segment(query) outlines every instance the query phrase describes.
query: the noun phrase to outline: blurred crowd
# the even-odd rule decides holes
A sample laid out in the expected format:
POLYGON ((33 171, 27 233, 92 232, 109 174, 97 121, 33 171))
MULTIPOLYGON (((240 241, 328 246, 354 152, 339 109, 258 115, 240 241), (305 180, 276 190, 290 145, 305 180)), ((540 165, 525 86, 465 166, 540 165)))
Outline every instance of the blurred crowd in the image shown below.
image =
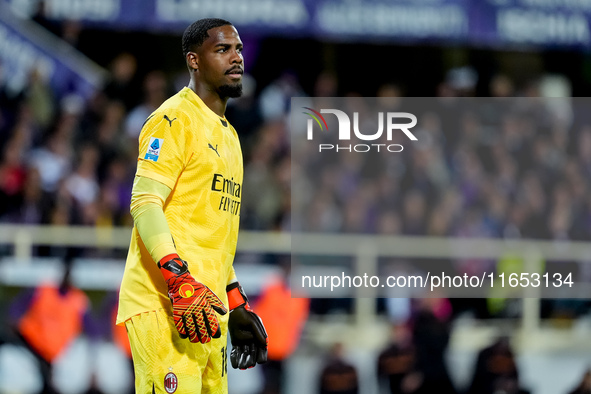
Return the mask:
MULTIPOLYGON (((472 69, 452 69, 437 90, 446 99, 425 101, 415 130, 419 141, 405 145, 404 154, 379 156, 388 172, 373 172, 367 155, 342 154, 321 172, 313 160, 298 164, 309 179, 319 184, 309 206, 313 222, 301 224, 306 230, 417 235, 507 237, 586 240, 591 232, 591 201, 587 196, 591 151, 591 127, 583 100, 544 99, 538 83, 518 92, 506 76, 496 76, 491 82, 491 96, 530 96, 499 101, 467 100, 475 83, 472 69)), ((97 226, 130 226, 128 207, 137 154, 137 139, 144 121, 165 99, 182 87, 186 81, 156 70, 138 77, 135 57, 125 52, 114 59, 110 66, 111 80, 88 100, 75 95, 56 96, 39 74, 31 75, 28 88, 13 96, 0 89, 0 222, 30 224, 71 224, 97 226)), ((244 97, 230 101, 227 116, 242 138, 245 168, 242 228, 252 230, 289 229, 291 198, 291 166, 289 126, 290 97, 330 97, 339 94, 338 80, 330 72, 319 75, 313 92, 304 92, 295 74, 287 72, 270 85, 257 90, 255 81, 246 74, 244 84, 244 97)), ((396 84, 383 84, 376 92, 376 97, 400 98, 384 102, 390 109, 420 102, 401 99, 403 92, 396 84)), ((344 95, 354 97, 355 91, 344 95)))
MULTIPOLYGON (((6 379, 0 387, 8 392, 37 392, 45 394, 73 393, 98 394, 134 392, 131 353, 125 328, 113 325, 117 302, 116 294, 108 294, 94 312, 87 294, 74 286, 70 279, 71 260, 64 261, 65 270, 59 283, 42 285, 34 289, 26 289, 12 302, 7 323, 13 331, 10 335, 0 337, 0 375, 6 379), (8 374, 7 354, 11 354, 16 376, 22 375, 24 367, 29 384, 14 384, 8 374), (109 367, 91 359, 109 350, 109 367), (25 357, 24 348, 33 358, 25 357), (94 354, 89 359, 85 352, 94 354)), ((370 359, 357 357, 347 352, 356 346, 353 341, 340 342, 336 334, 325 349, 314 349, 314 356, 325 355, 308 378, 314 379, 305 392, 324 394, 354 394, 367 393, 368 380, 373 381, 371 393, 414 394, 444 393, 449 394, 531 394, 520 378, 520 366, 509 337, 500 336, 478 351, 466 376, 466 381, 461 383, 452 378, 446 355, 452 331, 452 305, 446 298, 426 298, 408 301, 405 317, 392 321, 390 337, 383 348, 372 351, 373 368, 363 364, 370 359)), ((260 381, 249 389, 241 389, 235 375, 230 378, 230 386, 239 393, 281 394, 287 391, 288 362, 300 344, 302 331, 308 315, 308 299, 292 298, 285 279, 278 276, 273 279, 254 300, 253 306, 263 317, 270 336, 269 361, 256 369, 260 381)), ((571 385, 564 394, 591 394, 591 370, 586 369, 577 383, 571 385)), ((297 357, 312 362, 304 349, 297 357)))
MULTIPOLYGON (((384 85, 377 94, 378 100, 354 98, 349 99, 350 112, 358 112, 364 132, 369 134, 377 129, 376 111, 401 111, 415 113, 419 122, 412 130, 418 141, 409 141, 400 131, 388 142, 385 131, 381 138, 370 143, 397 144, 404 147, 403 153, 389 153, 384 147, 379 154, 329 150, 319 153, 316 145, 295 151, 294 174, 298 175, 298 188, 306 191, 293 193, 298 228, 307 231, 376 234, 537 239, 554 240, 589 240, 591 235, 591 201, 588 194, 589 186, 591 142, 591 123, 584 99, 542 97, 538 89, 530 86, 529 97, 506 97, 515 94, 509 87, 511 83, 504 77, 505 91, 495 91, 504 98, 468 98, 451 95, 454 91, 447 91, 445 97, 418 99, 397 97, 400 89, 393 85, 384 85), (368 107, 376 110, 364 121, 368 107)), ((338 108, 348 105, 344 100, 313 99, 312 103, 323 108, 338 108)), ((335 116, 325 115, 330 130, 337 129, 335 116)), ((328 132, 320 142, 335 144, 328 132)), ((348 146, 349 141, 338 141, 341 146, 348 146)))
MULTIPOLYGON (((138 137, 145 119, 166 99, 188 82, 155 70, 143 75, 138 84, 137 61, 133 55, 124 53, 114 59, 110 67, 111 79, 88 100, 71 93, 58 97, 40 75, 32 74, 27 88, 17 94, 9 94, 6 90, 0 89, 0 222, 8 223, 103 226, 128 226, 132 224, 129 208, 130 196, 138 152, 138 137)), ((245 160, 245 195, 241 215, 244 229, 268 230, 280 226, 289 204, 289 158, 285 117, 290 94, 281 83, 270 86, 258 97, 254 97, 255 81, 246 74, 244 82, 244 97, 230 102, 227 117, 239 132, 242 141, 245 160), (258 187, 265 187, 266 193, 258 196, 258 187)))

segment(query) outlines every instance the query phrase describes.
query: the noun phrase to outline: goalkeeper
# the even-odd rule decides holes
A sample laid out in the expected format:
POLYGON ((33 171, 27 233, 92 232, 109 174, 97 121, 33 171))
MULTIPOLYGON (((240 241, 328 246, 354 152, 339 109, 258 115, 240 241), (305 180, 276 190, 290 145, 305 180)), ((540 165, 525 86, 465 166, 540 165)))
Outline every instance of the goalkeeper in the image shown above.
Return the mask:
POLYGON ((197 21, 187 28, 182 39, 182 46, 190 76, 189 85, 163 103, 145 122, 139 138, 139 156, 132 194, 131 211, 135 223, 121 287, 117 323, 125 325, 130 340, 135 372, 135 388, 137 393, 227 393, 227 365, 228 355, 234 368, 246 369, 265 362, 267 357, 267 334, 259 317, 252 311, 235 275, 233 263, 238 233, 243 174, 242 154, 237 133, 224 116, 228 98, 241 96, 243 70, 242 43, 236 29, 227 21, 209 18, 197 21), (231 354, 226 349, 228 331, 232 345, 231 354))

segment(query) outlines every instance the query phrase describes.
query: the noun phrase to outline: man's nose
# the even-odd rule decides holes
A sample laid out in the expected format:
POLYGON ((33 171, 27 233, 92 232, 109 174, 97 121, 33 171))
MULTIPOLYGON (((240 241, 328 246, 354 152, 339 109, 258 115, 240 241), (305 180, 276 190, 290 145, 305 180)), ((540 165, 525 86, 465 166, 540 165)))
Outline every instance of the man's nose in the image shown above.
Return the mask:
POLYGON ((243 62, 243 58, 241 54, 238 50, 235 50, 234 49, 233 54, 231 61, 234 63, 241 63, 243 62))

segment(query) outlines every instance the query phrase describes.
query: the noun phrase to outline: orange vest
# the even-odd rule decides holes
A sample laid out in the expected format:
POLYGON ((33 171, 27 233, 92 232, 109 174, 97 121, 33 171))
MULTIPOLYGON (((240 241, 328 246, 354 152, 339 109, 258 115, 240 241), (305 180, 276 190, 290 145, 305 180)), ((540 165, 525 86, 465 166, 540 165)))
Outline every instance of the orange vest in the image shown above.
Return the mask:
POLYGON ((118 308, 114 307, 112 313, 111 318, 113 339, 114 343, 120 348, 127 357, 131 358, 132 356, 130 345, 126 328, 124 325, 116 325, 116 320, 118 308))
POLYGON ((291 298, 291 290, 283 283, 276 282, 265 288, 262 292, 257 302, 253 307, 254 311, 260 316, 267 331, 269 339, 268 348, 268 358, 272 360, 282 360, 290 356, 296 348, 298 344, 302 330, 308 316, 309 310, 309 299, 305 298, 291 298))
POLYGON ((36 291, 30 307, 19 323, 19 331, 33 349, 47 361, 51 362, 81 333, 83 316, 88 306, 88 297, 79 289, 70 289, 65 295, 61 295, 57 287, 42 284, 36 291))

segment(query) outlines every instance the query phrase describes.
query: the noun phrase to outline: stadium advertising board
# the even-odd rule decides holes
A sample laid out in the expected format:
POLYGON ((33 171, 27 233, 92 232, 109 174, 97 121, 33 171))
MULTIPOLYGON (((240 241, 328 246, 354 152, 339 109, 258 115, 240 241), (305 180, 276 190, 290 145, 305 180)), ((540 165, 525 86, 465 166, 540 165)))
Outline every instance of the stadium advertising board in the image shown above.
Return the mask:
POLYGON ((591 17, 591 1, 587 0, 488 0, 479 3, 479 7, 474 7, 471 32, 475 41, 492 45, 511 44, 562 46, 589 48, 591 41, 590 25, 591 17))
POLYGON ((221 17, 232 21, 243 34, 268 34, 298 36, 310 36, 339 40, 373 41, 377 40, 449 42, 459 42, 492 45, 513 45, 564 46, 588 48, 591 43, 590 23, 591 17, 591 0, 393 0, 234 0, 220 1, 196 0, 0 0, 9 3, 21 16, 33 16, 43 2, 46 17, 55 20, 79 20, 89 25, 105 28, 181 31, 190 22, 203 17, 221 17))

